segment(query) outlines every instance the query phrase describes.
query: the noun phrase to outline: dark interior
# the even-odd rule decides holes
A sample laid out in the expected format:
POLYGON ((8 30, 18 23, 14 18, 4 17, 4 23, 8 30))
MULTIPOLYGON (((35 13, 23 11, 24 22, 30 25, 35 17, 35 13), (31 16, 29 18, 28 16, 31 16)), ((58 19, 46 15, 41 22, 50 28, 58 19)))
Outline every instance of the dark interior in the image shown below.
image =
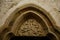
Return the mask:
POLYGON ((39 37, 31 36, 15 36, 10 39, 11 40, 52 40, 47 36, 43 37, 39 37))
POLYGON ((57 40, 55 36, 52 34, 49 33, 45 36, 14 36, 10 37, 10 40, 57 40))

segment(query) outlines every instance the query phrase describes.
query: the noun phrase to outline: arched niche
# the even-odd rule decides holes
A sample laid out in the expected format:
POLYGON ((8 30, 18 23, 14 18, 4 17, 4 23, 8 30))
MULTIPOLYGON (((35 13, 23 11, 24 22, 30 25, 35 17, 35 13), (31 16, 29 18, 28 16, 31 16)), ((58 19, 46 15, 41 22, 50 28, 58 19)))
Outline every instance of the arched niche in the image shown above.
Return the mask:
MULTIPOLYGON (((16 10, 15 10, 10 14, 10 16, 7 18, 7 20, 6 20, 5 24, 3 26, 4 28, 2 29, 1 35, 3 33, 5 35, 7 32, 12 32, 15 36, 21 36, 20 34, 20 32, 17 31, 20 30, 19 28, 22 27, 22 25, 24 25, 23 23, 25 23, 26 21, 29 21, 29 20, 31 21, 31 20, 36 21, 38 25, 39 24, 39 25, 36 26, 40 26, 40 28, 41 30, 39 30, 40 31, 43 30, 43 33, 40 36, 42 35, 42 36, 46 36, 48 33, 51 33, 51 34, 55 35, 56 39, 58 40, 58 37, 57 36, 58 33, 56 33, 54 28, 54 23, 52 18, 50 14, 42 8, 35 5, 25 5, 21 7, 16 9, 16 10), (7 27, 8 31, 6 32, 2 30, 5 30, 7 27), (44 34, 44 32, 47 34, 44 34), (30 19, 32 19, 30 20, 30 19)), ((33 30, 34 32, 35 30, 33 30)), ((34 34, 32 34, 34 36, 34 34)), ((29 34, 28 35, 29 36, 29 34)), ((29 22, 28 22, 29 23, 29 22)), ((35 24, 36 25, 36 24, 35 24)), ((30 28, 29 29, 30 29, 30 28)), ((31 32, 32 33, 32 32, 31 32)), ((37 33, 37 32, 36 32, 37 33)), ((41 33, 41 32, 40 33, 41 33)), ((23 36, 23 35, 22 35, 23 36)), ((26 35, 25 36, 26 36, 26 35)), ((39 35, 38 36, 39 36, 39 35)))
MULTIPOLYGON (((36 15, 37 14, 30 11, 30 12, 24 13, 19 16, 15 22, 12 28, 12 32, 14 32, 15 33, 16 32, 16 29, 18 31, 18 30, 21 26, 25 25, 29 27, 30 26, 33 27, 33 26, 36 26, 37 27, 37 26, 42 26, 42 27, 40 27, 42 29, 43 26, 44 30, 46 30, 46 32, 48 32, 48 28, 46 26, 49 26, 46 24, 44 22, 40 17, 36 15), (35 22, 37 23, 35 24, 35 22), (17 27, 18 26, 18 27, 17 27)), ((30 27, 29 29, 31 29, 30 27)), ((42 30, 40 30, 42 32, 42 30)), ((27 36, 29 36, 28 34, 27 36)), ((43 17, 42 18, 43 18, 43 17)), ((25 27, 26 28, 26 27, 25 27)), ((39 27, 38 28, 39 28, 39 27)), ((28 29, 28 28, 27 28, 28 29)), ((34 31, 34 30, 33 30, 34 31)), ((38 31, 39 31, 39 30, 38 31)), ((25 35, 26 36, 26 35, 25 35)))

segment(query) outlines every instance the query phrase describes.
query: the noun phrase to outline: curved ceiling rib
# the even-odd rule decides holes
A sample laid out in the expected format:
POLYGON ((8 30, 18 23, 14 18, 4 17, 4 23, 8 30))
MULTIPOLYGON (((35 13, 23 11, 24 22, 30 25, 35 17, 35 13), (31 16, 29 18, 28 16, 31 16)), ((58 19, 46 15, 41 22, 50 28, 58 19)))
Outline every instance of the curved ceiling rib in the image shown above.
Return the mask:
MULTIPOLYGON (((25 28, 28 25, 28 26, 26 30, 30 29, 29 32, 27 32, 25 33, 26 35, 25 36, 30 36, 33 35, 33 36, 37 36, 37 34, 40 34, 38 36, 45 36, 50 33, 52 34, 55 36, 56 40, 58 40, 58 38, 57 35, 54 29, 54 26, 51 21, 45 13, 41 11, 41 10, 32 6, 29 6, 29 7, 23 8, 18 11, 17 13, 13 13, 8 17, 8 20, 5 22, 5 24, 3 25, 3 27, 7 27, 5 28, 4 31, 1 32, 2 35, 5 37, 3 39, 7 37, 5 36, 4 35, 9 35, 5 33, 12 32, 15 36, 24 36, 24 35, 23 35, 25 31, 24 30, 25 30, 25 29, 22 28, 25 28), (24 31, 23 33, 21 32, 21 28, 23 29, 22 31, 24 31), (38 29, 37 30, 35 26, 38 26, 38 29), (33 30, 35 33, 32 33, 33 30), (23 25, 26 25, 23 27, 23 25), (33 21, 31 22, 31 20, 33 21), (36 30, 34 30, 35 28, 36 30), (7 30, 6 32, 5 30, 7 30), (30 33, 31 35, 29 35, 30 33), (26 24, 27 21, 27 24, 26 24), (35 23, 37 23, 35 24, 35 23), (30 24, 32 24, 30 25, 30 24), (6 29, 6 28, 8 28, 6 29), (33 29, 31 30, 31 29, 33 29), (38 30, 38 29, 40 29, 38 30), (3 34, 5 34, 3 35, 3 34), (29 26, 30 26, 30 27, 29 26), (29 28, 28 27, 29 27, 29 28), (32 27, 32 28, 31 28, 32 27), (4 33, 3 33, 4 32, 4 33), (3 33, 3 34, 2 34, 3 33), (27 35, 28 34, 28 35, 27 35)), ((53 39, 54 39, 54 38, 53 39)), ((6 40, 7 40, 7 39, 6 40)))

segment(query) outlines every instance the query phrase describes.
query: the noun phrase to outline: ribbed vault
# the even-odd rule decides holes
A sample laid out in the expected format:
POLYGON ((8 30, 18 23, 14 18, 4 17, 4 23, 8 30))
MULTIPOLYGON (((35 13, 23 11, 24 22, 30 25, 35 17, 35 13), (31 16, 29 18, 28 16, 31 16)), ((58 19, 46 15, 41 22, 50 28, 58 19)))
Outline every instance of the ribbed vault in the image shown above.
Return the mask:
POLYGON ((5 40, 6 39, 6 40, 9 40, 12 36, 9 36, 9 35, 14 35, 14 36, 40 36, 41 38, 42 36, 47 36, 48 35, 48 37, 52 37, 52 38, 49 39, 54 40, 56 39, 56 40, 59 40, 57 35, 58 33, 55 32, 54 25, 53 25, 52 20, 50 20, 49 15, 47 15, 47 13, 45 13, 43 10, 41 10, 38 7, 35 7, 35 6, 28 6, 28 7, 24 7, 18 10, 16 10, 8 18, 6 21, 5 24, 3 25, 4 29, 2 30, 2 32, 1 32, 1 39, 5 40), (53 35, 55 37, 53 38, 52 36, 50 36, 50 34, 53 35), (2 35, 4 35, 2 36, 2 35), (54 39, 54 38, 56 38, 54 39), (16 12, 16 13, 15 12, 16 12), (3 38, 2 38, 3 37, 3 38))

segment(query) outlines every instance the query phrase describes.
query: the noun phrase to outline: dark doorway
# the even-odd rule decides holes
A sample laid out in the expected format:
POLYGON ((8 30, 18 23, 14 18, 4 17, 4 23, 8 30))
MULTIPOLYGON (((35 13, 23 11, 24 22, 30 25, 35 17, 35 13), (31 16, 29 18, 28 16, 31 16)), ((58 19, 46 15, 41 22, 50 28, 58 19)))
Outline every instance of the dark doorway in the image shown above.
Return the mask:
POLYGON ((10 39, 11 40, 52 40, 47 36, 43 37, 39 37, 31 36, 15 36, 10 39))

